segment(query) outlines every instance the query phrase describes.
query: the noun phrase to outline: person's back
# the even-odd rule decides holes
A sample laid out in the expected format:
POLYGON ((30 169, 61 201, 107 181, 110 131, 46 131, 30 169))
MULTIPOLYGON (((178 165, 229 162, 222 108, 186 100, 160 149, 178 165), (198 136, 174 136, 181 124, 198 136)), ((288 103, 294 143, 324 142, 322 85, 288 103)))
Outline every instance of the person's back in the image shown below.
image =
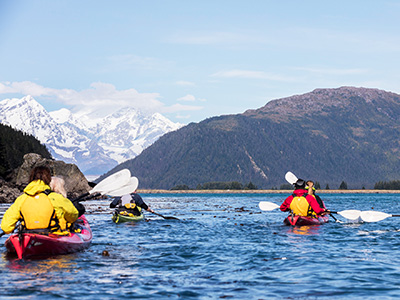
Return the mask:
POLYGON ((132 194, 127 194, 121 197, 116 197, 110 204, 110 208, 117 208, 119 212, 124 212, 125 210, 128 214, 130 213, 136 216, 138 216, 142 214, 142 208, 147 210, 149 206, 147 206, 139 195, 135 193, 130 193, 132 194))
POLYGON ((15 201, 5 213, 2 220, 1 227, 5 233, 9 233, 13 231, 17 222, 21 220, 21 225, 27 230, 34 230, 55 229, 57 226, 57 221, 54 215, 54 208, 48 196, 46 195, 45 191, 50 189, 49 184, 51 180, 50 170, 46 167, 35 167, 30 174, 30 182, 24 190, 24 194, 18 197, 15 201))
POLYGON ((59 220, 58 216, 62 214, 67 215, 77 213, 76 209, 64 205, 58 200, 52 200, 48 195, 50 192, 51 173, 49 167, 40 166, 33 169, 30 175, 30 182, 24 190, 24 194, 18 197, 12 205, 8 208, 3 217, 1 224, 1 228, 5 233, 9 233, 13 231, 17 222, 21 221, 22 228, 26 231, 36 231, 42 233, 59 231, 59 220))
POLYGON ((50 184, 51 192, 48 196, 52 201, 52 203, 56 212, 56 215, 59 221, 60 230, 62 231, 67 230, 67 223, 71 224, 76 221, 79 215, 78 211, 72 202, 67 198, 67 194, 65 188, 65 183, 63 179, 59 177, 52 177, 50 184))
POLYGON ((280 211, 291 211, 294 215, 305 216, 315 216, 323 213, 326 209, 321 208, 317 202, 315 198, 308 194, 305 185, 305 181, 299 178, 295 184, 295 189, 292 195, 286 198, 280 207, 280 211))
POLYGON ((150 212, 154 213, 154 211, 145 203, 140 195, 136 193, 136 190, 138 186, 139 182, 136 177, 131 177, 136 179, 136 183, 137 184, 132 187, 132 193, 124 195, 121 197, 115 197, 113 201, 110 204, 110 208, 117 208, 118 211, 123 212, 127 212, 132 214, 138 216, 142 214, 142 209, 144 209, 150 212))
POLYGON ((306 183, 306 189, 308 190, 308 194, 314 197, 318 203, 321 208, 326 209, 326 207, 322 199, 316 194, 316 190, 314 186, 314 182, 310 180, 309 179, 306 183))
POLYGON ((19 210, 22 218, 22 225, 28 230, 39 230, 44 229, 55 230, 57 227, 57 221, 54 215, 55 214, 54 207, 48 196, 46 191, 48 191, 47 186, 43 181, 39 180, 40 181, 34 181, 24 190, 25 194, 21 196, 21 200, 20 201, 21 205, 19 210))

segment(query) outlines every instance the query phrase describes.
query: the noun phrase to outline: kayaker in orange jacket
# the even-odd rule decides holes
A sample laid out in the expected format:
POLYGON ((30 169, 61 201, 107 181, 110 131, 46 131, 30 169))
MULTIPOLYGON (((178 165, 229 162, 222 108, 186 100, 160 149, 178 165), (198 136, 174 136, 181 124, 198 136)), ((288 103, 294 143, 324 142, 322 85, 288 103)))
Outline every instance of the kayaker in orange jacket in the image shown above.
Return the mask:
POLYGON ((321 208, 314 196, 309 195, 307 190, 305 181, 299 178, 294 185, 295 187, 293 194, 286 198, 280 207, 280 211, 291 211, 294 215, 314 217, 318 215, 324 215, 330 212, 324 208, 321 208))
POLYGON ((49 185, 51 181, 51 173, 49 168, 44 166, 34 167, 30 175, 30 182, 24 190, 24 194, 18 197, 12 205, 8 208, 3 217, 1 224, 1 229, 7 234, 13 231, 18 221, 21 221, 25 229, 47 232, 60 231, 59 218, 65 218, 66 222, 73 223, 78 217, 78 212, 71 201, 61 196, 50 199, 48 195, 51 191, 49 185))

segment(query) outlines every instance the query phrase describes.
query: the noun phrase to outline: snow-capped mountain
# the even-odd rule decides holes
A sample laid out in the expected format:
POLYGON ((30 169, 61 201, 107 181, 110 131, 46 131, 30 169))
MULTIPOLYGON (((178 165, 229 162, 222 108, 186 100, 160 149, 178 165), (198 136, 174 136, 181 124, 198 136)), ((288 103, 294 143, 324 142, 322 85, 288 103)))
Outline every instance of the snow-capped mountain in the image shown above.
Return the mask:
POLYGON ((131 108, 123 108, 115 113, 99 119, 94 119, 86 115, 76 115, 64 108, 53 112, 48 112, 32 96, 26 96, 20 99, 6 99, 0 102, 0 123, 6 124, 36 137, 41 143, 45 144, 55 159, 76 164, 85 175, 101 175, 116 165, 128 159, 134 158, 155 141, 163 134, 179 128, 183 125, 171 121, 159 114, 146 114, 131 108))

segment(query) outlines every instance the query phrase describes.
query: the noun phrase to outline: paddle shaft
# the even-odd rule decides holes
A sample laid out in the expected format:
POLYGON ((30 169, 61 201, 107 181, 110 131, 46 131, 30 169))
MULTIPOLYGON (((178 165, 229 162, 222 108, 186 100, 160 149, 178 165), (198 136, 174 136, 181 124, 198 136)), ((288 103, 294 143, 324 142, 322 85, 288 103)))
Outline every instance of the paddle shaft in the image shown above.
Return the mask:
POLYGON ((160 214, 153 211, 152 213, 161 217, 165 219, 173 219, 180 220, 174 217, 166 217, 160 214))
POLYGON ((89 200, 98 196, 101 196, 101 193, 96 193, 92 194, 88 193, 84 193, 86 194, 83 194, 76 198, 71 200, 73 203, 76 202, 86 201, 89 200))
POLYGON ((331 214, 328 214, 336 221, 334 222, 338 222, 337 218, 335 217, 331 214))

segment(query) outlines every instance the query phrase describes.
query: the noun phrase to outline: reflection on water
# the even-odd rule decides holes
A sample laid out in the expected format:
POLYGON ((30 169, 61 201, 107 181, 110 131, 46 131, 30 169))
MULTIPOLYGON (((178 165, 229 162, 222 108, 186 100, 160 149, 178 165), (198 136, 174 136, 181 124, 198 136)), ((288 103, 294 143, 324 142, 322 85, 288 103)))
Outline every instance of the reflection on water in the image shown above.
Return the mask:
POLYGON ((3 254, 3 258, 1 262, 2 277, 7 279, 7 283, 3 285, 3 289, 4 295, 10 294, 24 296, 42 294, 62 294, 65 288, 62 283, 70 281, 75 281, 75 275, 77 272, 77 264, 74 260, 74 256, 63 256, 51 258, 27 260, 18 260, 17 257, 9 256, 3 254), (5 273, 9 276, 4 277, 5 273))
MULTIPOLYGON (((108 207, 109 201, 95 201, 85 203, 88 219, 93 230, 93 242, 90 248, 83 252, 62 256, 39 259, 20 260, 5 255, 4 236, 0 240, 0 273, 2 277, 0 292, 0 298, 41 299, 65 298, 70 299, 130 299, 134 298, 165 299, 330 299, 393 298, 398 296, 398 283, 400 279, 400 242, 398 234, 400 219, 390 218, 377 223, 359 224, 333 222, 318 226, 289 227, 282 224, 286 214, 279 211, 261 212, 258 207, 258 201, 282 202, 284 197, 275 194, 267 195, 142 195, 144 199, 155 211, 167 216, 174 216, 181 220, 169 220, 147 213, 145 221, 136 223, 114 224, 111 220, 112 210, 108 207)), ((326 196, 325 202, 332 210, 357 209, 373 206, 378 211, 400 212, 399 197, 395 195, 341 195, 326 196)), ((8 205, 1 205, 0 209, 2 214, 8 205)))
POLYGON ((308 235, 319 234, 320 230, 320 227, 324 225, 312 225, 314 226, 309 226, 289 227, 288 225, 288 232, 290 233, 304 235, 308 235))
POLYGON ((15 271, 28 274, 32 273, 36 276, 42 274, 52 272, 70 272, 76 267, 76 263, 72 260, 70 256, 66 255, 53 257, 49 258, 32 258, 28 260, 20 260, 14 255, 7 255, 5 252, 2 257, 8 262, 4 266, 15 271))

